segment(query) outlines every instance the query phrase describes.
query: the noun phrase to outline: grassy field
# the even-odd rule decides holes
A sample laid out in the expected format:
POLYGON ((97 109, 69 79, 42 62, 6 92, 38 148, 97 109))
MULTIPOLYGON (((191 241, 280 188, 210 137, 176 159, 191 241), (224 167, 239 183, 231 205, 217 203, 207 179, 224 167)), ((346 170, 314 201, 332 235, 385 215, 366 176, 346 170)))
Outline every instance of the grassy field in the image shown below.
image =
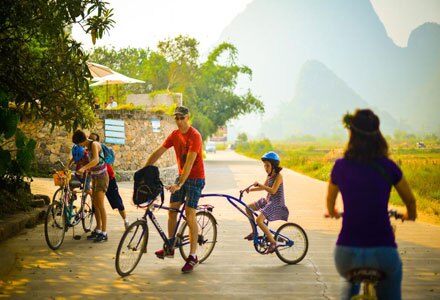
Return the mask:
MULTIPOLYGON (((417 149, 412 144, 390 144, 390 158, 394 160, 401 168, 417 199, 417 206, 420 213, 419 215, 421 220, 440 224, 440 145, 433 143, 429 143, 425 149, 417 149)), ((340 142, 316 142, 290 143, 275 143, 272 145, 267 141, 251 142, 244 146, 239 146, 236 151, 249 157, 260 158, 265 151, 272 150, 276 151, 281 155, 283 166, 298 172, 324 181, 328 181, 329 177, 334 161, 342 155, 345 144, 340 142)), ((391 195, 390 204, 398 206, 402 206, 403 204, 394 188, 391 195)))

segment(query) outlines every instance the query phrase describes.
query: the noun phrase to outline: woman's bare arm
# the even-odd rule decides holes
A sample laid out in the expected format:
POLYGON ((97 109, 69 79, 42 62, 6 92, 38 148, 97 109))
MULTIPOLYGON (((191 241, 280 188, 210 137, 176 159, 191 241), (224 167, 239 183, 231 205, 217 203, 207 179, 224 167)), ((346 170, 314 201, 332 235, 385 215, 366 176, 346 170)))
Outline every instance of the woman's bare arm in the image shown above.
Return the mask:
POLYGON ((336 209, 335 208, 336 201, 339 190, 338 186, 329 181, 327 195, 327 201, 326 199, 327 206, 327 210, 330 217, 334 217, 337 218, 339 217, 336 209))
POLYGON ((416 205, 416 200, 414 195, 408 183, 404 177, 402 177, 402 178, 395 186, 396 189, 400 197, 403 201, 405 205, 407 210, 406 214, 404 214, 404 219, 406 220, 410 220, 414 221, 415 220, 417 216, 416 205))

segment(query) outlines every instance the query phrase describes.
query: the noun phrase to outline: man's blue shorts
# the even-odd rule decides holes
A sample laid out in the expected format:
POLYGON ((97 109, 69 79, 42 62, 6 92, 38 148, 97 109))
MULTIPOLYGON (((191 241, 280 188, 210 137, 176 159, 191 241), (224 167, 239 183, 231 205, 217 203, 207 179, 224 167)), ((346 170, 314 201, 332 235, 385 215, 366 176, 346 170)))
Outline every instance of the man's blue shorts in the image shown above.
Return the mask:
MULTIPOLYGON (((187 203, 186 205, 190 207, 195 209, 197 208, 199 199, 202 191, 205 185, 205 179, 187 179, 181 188, 173 194, 171 196, 170 202, 173 203, 178 202, 182 202, 186 199, 187 203)), ((179 177, 178 177, 175 182, 178 183, 179 177)))

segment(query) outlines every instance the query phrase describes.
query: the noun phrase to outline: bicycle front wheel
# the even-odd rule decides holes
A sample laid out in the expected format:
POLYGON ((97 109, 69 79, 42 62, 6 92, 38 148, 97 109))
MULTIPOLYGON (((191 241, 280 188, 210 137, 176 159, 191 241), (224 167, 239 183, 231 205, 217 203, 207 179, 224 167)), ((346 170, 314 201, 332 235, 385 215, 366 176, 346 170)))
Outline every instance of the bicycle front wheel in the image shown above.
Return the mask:
MULTIPOLYGON (((209 256, 212 252, 215 246, 217 237, 217 223, 213 215, 206 211, 200 211, 196 213, 196 220, 198 227, 197 247, 196 254, 200 263, 204 262, 209 256)), ((179 236, 180 240, 179 245, 179 249, 180 253, 184 260, 188 260, 187 259, 190 253, 189 226, 186 221, 182 226, 179 232, 179 236)))
POLYGON ((90 195, 86 193, 82 201, 82 225, 85 232, 89 232, 91 229, 93 223, 93 219, 94 215, 92 204, 92 200, 90 195))
POLYGON ((128 227, 124 233, 120 241, 119 245, 117 249, 115 263, 116 270, 119 275, 124 277, 128 275, 135 269, 141 258, 146 249, 148 241, 148 226, 144 220, 137 220, 128 227))
POLYGON ((304 230, 298 225, 294 223, 286 223, 279 227, 274 237, 277 243, 276 254, 280 260, 288 264, 296 264, 302 260, 306 256, 308 249, 308 239, 306 234, 304 230))
POLYGON ((66 226, 66 220, 64 210, 65 208, 63 200, 64 194, 64 190, 61 188, 55 192, 52 203, 48 207, 45 218, 45 238, 48 245, 51 249, 56 250, 62 245, 64 239, 66 226))

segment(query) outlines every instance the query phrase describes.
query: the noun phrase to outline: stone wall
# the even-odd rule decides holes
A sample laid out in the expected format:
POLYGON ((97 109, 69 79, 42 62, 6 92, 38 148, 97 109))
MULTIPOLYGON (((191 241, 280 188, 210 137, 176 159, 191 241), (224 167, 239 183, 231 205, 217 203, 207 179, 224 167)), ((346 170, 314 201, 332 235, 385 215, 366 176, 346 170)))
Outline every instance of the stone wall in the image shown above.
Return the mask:
MULTIPOLYGON (((95 126, 89 130, 85 130, 87 135, 91 132, 95 132, 99 134, 103 142, 104 140, 104 119, 110 119, 125 120, 125 145, 109 144, 114 150, 116 156, 114 167, 118 174, 122 176, 121 180, 130 180, 133 173, 144 165, 150 153, 160 145, 164 140, 176 127, 173 118, 167 115, 142 111, 118 110, 99 110, 97 113, 97 120, 95 126), (161 132, 153 132, 151 122, 151 118, 160 119, 161 132)), ((44 121, 34 121, 32 122, 22 122, 19 126, 25 133, 29 137, 35 139, 37 143, 35 152, 36 156, 35 167, 41 170, 51 170, 59 159, 65 163, 69 161, 73 144, 71 140, 73 134, 61 128, 56 128, 50 133, 50 125, 44 125, 44 121)), ((170 148, 159 160, 156 164, 167 174, 172 177, 177 172, 174 151, 170 148)))

